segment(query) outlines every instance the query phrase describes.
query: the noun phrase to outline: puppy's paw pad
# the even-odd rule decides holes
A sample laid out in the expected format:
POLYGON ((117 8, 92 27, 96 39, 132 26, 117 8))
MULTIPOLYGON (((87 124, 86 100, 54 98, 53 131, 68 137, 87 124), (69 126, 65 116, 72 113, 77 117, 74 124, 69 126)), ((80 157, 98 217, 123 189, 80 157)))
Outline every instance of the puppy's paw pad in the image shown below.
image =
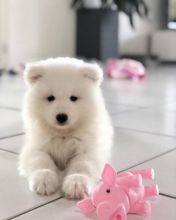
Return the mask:
POLYGON ((57 189, 59 185, 59 179, 57 174, 51 170, 47 169, 43 169, 41 170, 37 170, 32 173, 29 178, 29 187, 32 192, 35 192, 42 195, 49 195, 55 192, 57 189))
POLYGON ((64 181, 62 190, 67 198, 70 199, 81 199, 85 197, 88 193, 88 183, 89 181, 87 176, 79 174, 73 174, 66 177, 64 181))

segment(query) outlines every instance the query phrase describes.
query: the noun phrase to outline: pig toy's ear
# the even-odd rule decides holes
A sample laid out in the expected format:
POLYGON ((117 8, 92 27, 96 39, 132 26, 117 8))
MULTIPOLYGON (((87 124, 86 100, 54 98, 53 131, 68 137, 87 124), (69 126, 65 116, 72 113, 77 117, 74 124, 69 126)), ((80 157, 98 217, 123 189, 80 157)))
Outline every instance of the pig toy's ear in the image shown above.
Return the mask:
POLYGON ((87 198, 77 203, 78 208, 84 213, 90 213, 94 212, 96 208, 95 207, 93 204, 91 199, 89 198, 87 198))
POLYGON ((106 164, 102 173, 102 179, 104 183, 110 186, 111 186, 115 185, 117 174, 115 170, 108 164, 106 164))

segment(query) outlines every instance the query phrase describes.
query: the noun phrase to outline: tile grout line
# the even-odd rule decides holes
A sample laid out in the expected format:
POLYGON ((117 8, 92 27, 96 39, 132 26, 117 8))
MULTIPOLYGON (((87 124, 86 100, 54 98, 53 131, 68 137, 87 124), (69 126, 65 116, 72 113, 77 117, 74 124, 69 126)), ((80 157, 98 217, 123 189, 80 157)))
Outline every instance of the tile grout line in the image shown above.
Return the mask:
MULTIPOLYGON (((144 110, 146 110, 154 107, 156 107, 152 105, 150 106, 144 106, 130 105, 121 104, 117 104, 115 105, 120 105, 125 106, 129 108, 132 108, 131 111, 144 110)), ((118 114, 118 112, 115 113, 114 111, 114 114, 118 114)), ((114 104, 110 104, 111 106, 114 104)), ((129 110, 130 112, 130 109, 129 110)))
MULTIPOLYGON (((105 95, 103 95, 105 102, 106 103, 112 105, 121 105, 134 107, 145 108, 152 108, 160 106, 171 103, 176 102, 173 100, 168 101, 170 100, 165 100, 158 102, 160 103, 155 104, 143 105, 139 105, 127 103, 118 102, 118 101, 115 102, 111 100, 107 100, 109 99, 105 98, 105 95)), ((104 90, 102 87, 102 91, 104 90)), ((169 98, 169 97, 170 96, 166 97, 169 98)))
POLYGON ((176 199, 176 196, 173 196, 163 193, 160 192, 159 195, 170 198, 175 199, 176 199))
MULTIPOLYGON (((42 204, 33 208, 30 209, 14 216, 6 219, 7 220, 12 220, 17 218, 21 216, 31 212, 45 206, 54 202, 63 198, 64 198, 64 196, 60 196, 62 197, 59 197, 48 202, 44 204, 42 204)), ((160 192, 159 195, 173 199, 176 199, 176 196, 173 196, 166 194, 160 192)))
POLYGON ((116 106, 114 105, 119 106, 123 106, 131 108, 133 107, 134 108, 148 108, 153 107, 151 105, 145 106, 139 105, 135 105, 131 104, 121 103, 109 102, 109 101, 105 99, 105 105, 108 106, 106 105, 111 105, 116 106))
MULTIPOLYGON (((5 219, 8 220, 12 220, 24 215, 40 208, 44 206, 54 202, 63 198, 65 197, 62 196, 60 197, 59 197, 44 204, 40 205, 36 207, 23 212, 12 217, 5 219)), ((164 197, 167 197, 175 200, 176 198, 176 197, 168 195, 163 193, 160 193, 158 194, 164 197)))
POLYGON ((15 219, 21 216, 31 212, 40 208, 44 206, 54 202, 63 198, 65 197, 61 196, 48 202, 35 207, 25 211, 19 214, 17 214, 13 216, 6 219, 6 220, 10 220, 15 219))
POLYGON ((145 107, 137 106, 131 106, 132 109, 125 110, 119 111, 115 111, 111 113, 108 113, 112 116, 115 116, 119 114, 123 114, 133 112, 140 110, 140 111, 148 109, 152 107, 153 106, 145 106, 147 107, 143 106, 145 107))
MULTIPOLYGON (((140 110, 141 111, 149 109, 158 107, 158 105, 141 106, 126 104, 118 103, 114 104, 116 103, 112 104, 114 103, 108 103, 111 105, 122 105, 126 106, 130 108, 130 107, 132 108, 133 106, 133 109, 130 109, 125 111, 125 110, 120 112, 116 111, 115 113, 115 110, 112 114, 111 112, 112 116, 114 116, 120 114, 126 113, 133 112, 140 110)), ((160 105, 162 105, 166 104, 164 103, 162 104, 160 105)), ((106 101, 105 103, 107 103, 106 101)))
POLYGON ((20 136, 25 134, 25 132, 21 132, 23 133, 19 133, 15 134, 2 137, 0 137, 0 141, 6 139, 15 137, 20 136))
POLYGON ((19 153, 9 150, 1 148, 0 147, 0 151, 2 151, 13 154, 18 155, 19 155, 19 153))
POLYGON ((118 111, 120 112, 116 111, 115 113, 115 110, 112 114, 111 112, 112 116, 116 116, 116 115, 125 113, 134 112, 140 110, 141 110, 141 111, 146 109, 151 107, 134 107, 134 108, 122 111, 118 111))
POLYGON ((148 134, 159 136, 167 137, 172 138, 176 138, 176 134, 175 136, 173 135, 169 135, 160 133, 156 133, 148 131, 141 130, 130 128, 122 127, 113 125, 114 127, 114 128, 126 130, 139 132, 143 133, 148 134))
POLYGON ((144 161, 133 165, 127 168, 121 170, 118 172, 123 172, 135 167, 143 164, 153 160, 155 159, 163 156, 176 150, 176 147, 172 149, 164 152, 153 157, 149 159, 144 160, 144 161))
POLYGON ((7 109, 5 110, 10 110, 18 112, 21 112, 21 109, 13 107, 4 106, 0 106, 0 109, 5 109, 3 110, 7 109))
POLYGON ((132 112, 136 111, 138 109, 139 111, 140 108, 132 108, 134 109, 130 109, 118 111, 109 112, 109 115, 113 116, 117 116, 115 115, 120 114, 132 112))

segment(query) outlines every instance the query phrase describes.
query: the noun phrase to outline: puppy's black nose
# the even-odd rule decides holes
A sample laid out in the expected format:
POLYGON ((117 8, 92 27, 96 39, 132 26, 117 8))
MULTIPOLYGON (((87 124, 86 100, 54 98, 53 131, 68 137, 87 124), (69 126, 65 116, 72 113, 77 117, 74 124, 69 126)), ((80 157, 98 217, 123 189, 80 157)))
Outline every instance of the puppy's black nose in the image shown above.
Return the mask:
POLYGON ((64 124, 68 119, 68 118, 67 114, 61 113, 62 114, 58 114, 56 115, 56 119, 60 124, 64 124))

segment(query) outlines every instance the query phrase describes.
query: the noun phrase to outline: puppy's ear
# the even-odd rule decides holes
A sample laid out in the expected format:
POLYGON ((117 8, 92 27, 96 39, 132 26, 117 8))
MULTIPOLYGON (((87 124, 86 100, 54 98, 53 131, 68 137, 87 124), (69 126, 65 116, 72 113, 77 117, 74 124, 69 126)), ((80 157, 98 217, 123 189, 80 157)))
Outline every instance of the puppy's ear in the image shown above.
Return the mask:
POLYGON ((90 80, 99 84, 100 85, 103 79, 103 72, 101 68, 96 64, 89 64, 87 63, 83 65, 82 69, 82 73, 84 77, 90 80))
POLYGON ((32 85, 37 81, 43 76, 44 71, 41 66, 36 63, 30 63, 29 65, 28 63, 24 71, 24 79, 27 84, 32 85))

